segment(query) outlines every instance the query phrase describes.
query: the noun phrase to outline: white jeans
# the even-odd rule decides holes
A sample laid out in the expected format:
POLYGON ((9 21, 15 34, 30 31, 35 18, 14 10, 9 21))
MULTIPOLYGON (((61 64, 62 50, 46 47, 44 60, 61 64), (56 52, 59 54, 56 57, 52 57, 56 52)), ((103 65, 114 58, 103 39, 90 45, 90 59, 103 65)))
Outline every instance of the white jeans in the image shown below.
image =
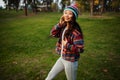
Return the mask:
POLYGON ((77 73, 78 65, 78 61, 73 62, 67 61, 63 59, 60 57, 55 64, 49 73, 46 79, 44 80, 52 80, 57 74, 63 70, 65 70, 65 75, 66 73, 67 80, 76 80, 77 73))

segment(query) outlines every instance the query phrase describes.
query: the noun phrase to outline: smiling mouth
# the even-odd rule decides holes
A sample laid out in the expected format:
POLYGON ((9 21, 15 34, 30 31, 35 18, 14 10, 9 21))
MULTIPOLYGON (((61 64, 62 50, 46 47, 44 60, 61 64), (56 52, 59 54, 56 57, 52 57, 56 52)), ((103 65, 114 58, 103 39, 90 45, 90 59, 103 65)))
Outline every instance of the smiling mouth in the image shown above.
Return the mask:
POLYGON ((65 18, 66 21, 67 19, 67 21, 71 19, 69 18, 65 18))

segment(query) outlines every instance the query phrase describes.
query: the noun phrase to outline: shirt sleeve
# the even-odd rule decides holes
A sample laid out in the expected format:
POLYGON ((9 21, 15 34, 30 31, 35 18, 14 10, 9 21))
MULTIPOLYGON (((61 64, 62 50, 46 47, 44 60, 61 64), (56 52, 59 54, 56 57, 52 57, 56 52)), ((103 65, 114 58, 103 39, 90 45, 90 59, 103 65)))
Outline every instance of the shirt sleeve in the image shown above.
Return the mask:
POLYGON ((59 23, 55 25, 52 29, 50 33, 51 36, 59 38, 61 33, 62 27, 59 23))

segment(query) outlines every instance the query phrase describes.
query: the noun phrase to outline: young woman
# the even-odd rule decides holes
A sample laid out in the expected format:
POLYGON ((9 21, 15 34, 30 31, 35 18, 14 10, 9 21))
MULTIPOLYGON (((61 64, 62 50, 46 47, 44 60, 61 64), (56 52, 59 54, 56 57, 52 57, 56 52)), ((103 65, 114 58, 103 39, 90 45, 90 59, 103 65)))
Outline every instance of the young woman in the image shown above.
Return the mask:
POLYGON ((57 74, 63 70, 65 70, 65 75, 66 73, 67 80, 76 80, 77 71, 78 67, 78 60, 80 57, 80 53, 84 52, 83 51, 84 46, 83 35, 80 27, 76 21, 76 20, 78 16, 78 9, 74 6, 69 6, 64 9, 63 15, 60 20, 59 23, 54 26, 51 31, 51 35, 54 37, 59 38, 59 39, 56 45, 56 50, 59 55, 60 53, 60 58, 58 59, 53 67, 49 73, 46 79, 47 80, 52 80, 57 74))

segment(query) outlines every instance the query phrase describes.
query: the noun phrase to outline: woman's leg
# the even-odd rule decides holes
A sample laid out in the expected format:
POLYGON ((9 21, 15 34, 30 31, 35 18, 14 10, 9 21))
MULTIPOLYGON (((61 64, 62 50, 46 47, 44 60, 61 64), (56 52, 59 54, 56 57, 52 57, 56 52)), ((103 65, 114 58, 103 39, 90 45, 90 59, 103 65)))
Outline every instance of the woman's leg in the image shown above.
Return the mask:
POLYGON ((78 61, 72 62, 64 60, 63 61, 63 62, 65 66, 65 72, 67 79, 68 80, 76 80, 77 74, 78 65, 78 61))
POLYGON ((60 57, 55 64, 49 73, 46 79, 44 80, 51 80, 60 72, 64 69, 64 66, 61 60, 61 57, 60 57))

